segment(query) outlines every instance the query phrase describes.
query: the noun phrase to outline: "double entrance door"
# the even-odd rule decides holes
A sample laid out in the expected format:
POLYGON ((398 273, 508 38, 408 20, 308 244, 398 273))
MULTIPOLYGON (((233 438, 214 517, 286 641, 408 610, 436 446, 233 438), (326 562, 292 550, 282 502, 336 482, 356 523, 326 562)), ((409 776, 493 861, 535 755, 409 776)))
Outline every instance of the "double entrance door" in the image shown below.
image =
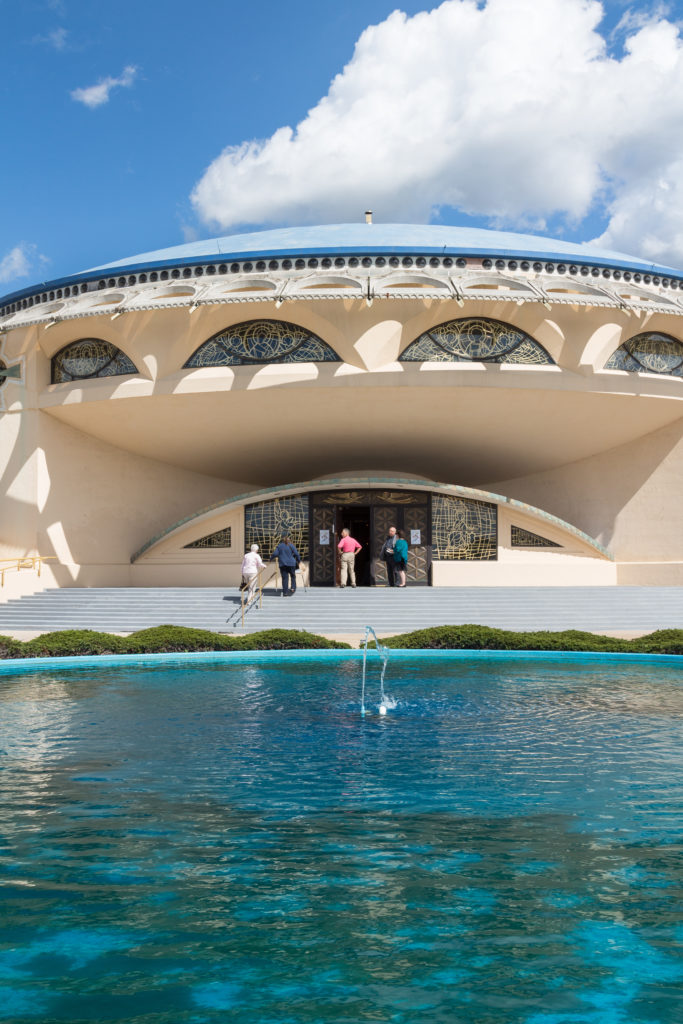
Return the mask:
POLYGON ((401 491, 354 491, 347 492, 319 492, 311 495, 310 525, 311 585, 332 586, 340 583, 341 558, 337 549, 342 529, 349 528, 351 535, 363 546, 355 560, 357 586, 388 586, 386 565, 380 554, 391 525, 401 530, 408 543, 409 552, 408 557, 407 580, 411 585, 429 585, 431 572, 430 493, 401 491))

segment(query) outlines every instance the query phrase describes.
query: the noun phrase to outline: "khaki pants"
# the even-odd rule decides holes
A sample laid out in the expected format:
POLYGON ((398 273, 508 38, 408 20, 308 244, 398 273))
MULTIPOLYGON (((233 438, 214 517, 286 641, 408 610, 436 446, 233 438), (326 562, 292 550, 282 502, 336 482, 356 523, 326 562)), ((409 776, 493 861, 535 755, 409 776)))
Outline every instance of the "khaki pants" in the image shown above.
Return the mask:
POLYGON ((248 604, 253 599, 258 580, 258 572, 253 574, 245 574, 245 579, 248 585, 247 592, 245 596, 248 604))
POLYGON ((354 564, 355 560, 355 552, 343 552, 341 555, 341 585, 345 586, 347 582, 347 576, 350 577, 351 586, 356 586, 355 568, 354 564))

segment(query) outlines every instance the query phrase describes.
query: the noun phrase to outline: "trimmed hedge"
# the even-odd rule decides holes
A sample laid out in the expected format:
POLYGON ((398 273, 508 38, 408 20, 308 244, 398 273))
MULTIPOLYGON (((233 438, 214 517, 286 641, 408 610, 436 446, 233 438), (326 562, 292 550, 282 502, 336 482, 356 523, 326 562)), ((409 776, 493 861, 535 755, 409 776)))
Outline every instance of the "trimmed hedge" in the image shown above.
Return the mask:
POLYGON ((240 636, 217 634, 207 630, 170 625, 164 625, 142 630, 125 637, 91 630, 66 630, 47 633, 23 643, 0 635, 0 659, 13 658, 74 656, 117 654, 162 653, 169 652, 310 649, 349 649, 349 644, 330 640, 304 631, 276 629, 240 636))
POLYGON ((672 629, 660 630, 645 636, 631 640, 606 636, 578 630, 523 632, 518 632, 471 624, 434 627, 386 638, 381 641, 384 646, 397 649, 494 650, 638 653, 683 654, 683 629, 672 629))
MULTIPOLYGON (((164 625, 142 630, 125 637, 89 630, 66 630, 47 633, 24 643, 7 636, 0 636, 0 659, 37 657, 206 651, 349 649, 351 645, 299 630, 273 629, 240 636, 213 633, 207 630, 170 625, 164 625)), ((663 629, 633 640, 610 637, 578 630, 519 632, 470 624, 423 629, 387 638, 381 641, 386 647, 400 649, 491 650, 646 653, 683 655, 683 629, 663 629)))

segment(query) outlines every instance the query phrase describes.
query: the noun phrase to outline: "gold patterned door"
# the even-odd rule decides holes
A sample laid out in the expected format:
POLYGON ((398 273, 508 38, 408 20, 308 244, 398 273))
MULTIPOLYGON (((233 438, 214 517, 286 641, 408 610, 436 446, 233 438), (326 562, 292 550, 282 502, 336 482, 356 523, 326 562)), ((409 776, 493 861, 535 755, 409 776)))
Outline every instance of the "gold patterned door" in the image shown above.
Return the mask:
POLYGON ((431 561, 430 515, 429 506, 425 505, 389 506, 375 505, 373 509, 372 537, 373 553, 372 566, 375 586, 388 586, 387 569, 384 560, 379 556, 391 525, 402 531, 408 543, 408 564, 405 581, 413 585, 429 585, 431 561))
POLYGON ((406 582, 415 585, 428 585, 430 581, 431 549, 429 532, 430 524, 429 506, 411 506, 403 509, 404 516, 403 529, 409 546, 406 582))
POLYGON ((311 571, 310 580, 312 585, 323 586, 334 586, 335 580, 335 558, 336 554, 335 533, 335 511, 334 506, 314 506, 311 515, 312 528, 311 547, 311 571))
POLYGON ((372 540, 372 557, 371 570, 374 584, 380 586, 388 586, 387 568, 384 560, 380 557, 380 553, 391 526, 398 526, 396 514, 398 509, 388 506, 375 506, 372 510, 371 536, 372 540))

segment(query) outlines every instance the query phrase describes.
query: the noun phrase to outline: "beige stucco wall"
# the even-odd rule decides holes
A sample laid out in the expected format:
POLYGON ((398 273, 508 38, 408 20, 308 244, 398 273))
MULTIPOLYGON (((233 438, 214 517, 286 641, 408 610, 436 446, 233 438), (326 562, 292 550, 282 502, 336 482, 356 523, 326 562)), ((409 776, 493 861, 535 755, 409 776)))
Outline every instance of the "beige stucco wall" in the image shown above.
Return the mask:
POLYGON ((607 452, 541 473, 522 478, 491 481, 491 489, 539 506, 577 526, 609 549, 617 562, 617 579, 618 583, 683 584, 683 420, 673 423, 634 442, 614 448, 607 452))

